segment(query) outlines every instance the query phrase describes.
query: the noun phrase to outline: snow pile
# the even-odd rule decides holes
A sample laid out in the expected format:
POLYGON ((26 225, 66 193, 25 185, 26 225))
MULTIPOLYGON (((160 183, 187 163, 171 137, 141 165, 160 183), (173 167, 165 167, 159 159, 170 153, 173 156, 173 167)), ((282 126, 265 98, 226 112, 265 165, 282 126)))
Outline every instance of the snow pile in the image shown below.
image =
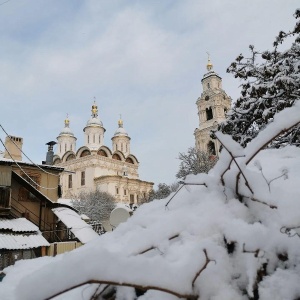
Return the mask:
POLYGON ((0 286, 0 299, 75 299, 100 299, 106 292, 115 293, 115 299, 168 300, 182 298, 209 300, 242 300, 246 299, 275 300, 294 300, 300 297, 300 239, 297 233, 300 222, 300 149, 292 146, 281 149, 260 150, 268 141, 285 129, 300 121, 300 103, 291 108, 284 110, 275 117, 273 123, 244 149, 223 134, 217 134, 217 138, 224 144, 224 149, 216 166, 210 173, 187 177, 183 186, 177 194, 163 200, 155 200, 138 208, 128 221, 119 225, 115 231, 105 234, 74 251, 51 258, 46 257, 28 261, 18 261, 15 266, 3 270, 7 274, 0 286))

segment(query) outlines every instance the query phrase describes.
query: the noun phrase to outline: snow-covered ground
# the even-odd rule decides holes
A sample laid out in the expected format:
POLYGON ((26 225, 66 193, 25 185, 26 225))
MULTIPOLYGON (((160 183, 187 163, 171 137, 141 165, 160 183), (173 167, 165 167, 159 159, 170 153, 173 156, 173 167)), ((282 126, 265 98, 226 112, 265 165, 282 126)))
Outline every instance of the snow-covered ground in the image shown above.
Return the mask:
POLYGON ((15 265, 5 269, 6 276, 0 286, 0 299, 14 300, 49 299, 90 299, 95 294, 100 294, 102 290, 108 291, 111 286, 116 286, 116 299, 123 300, 136 299, 134 286, 147 292, 139 296, 139 300, 185 298, 207 300, 230 300, 257 299, 259 293, 259 300, 294 300, 300 297, 300 238, 297 232, 300 222, 300 149, 292 146, 276 150, 269 149, 258 151, 271 137, 300 120, 300 104, 277 115, 273 123, 243 150, 227 136, 216 134, 225 146, 217 165, 209 173, 186 177, 185 184, 176 195, 163 200, 155 200, 138 208, 127 222, 120 224, 115 231, 101 236, 78 249, 52 258, 46 257, 25 261, 18 261, 15 265))

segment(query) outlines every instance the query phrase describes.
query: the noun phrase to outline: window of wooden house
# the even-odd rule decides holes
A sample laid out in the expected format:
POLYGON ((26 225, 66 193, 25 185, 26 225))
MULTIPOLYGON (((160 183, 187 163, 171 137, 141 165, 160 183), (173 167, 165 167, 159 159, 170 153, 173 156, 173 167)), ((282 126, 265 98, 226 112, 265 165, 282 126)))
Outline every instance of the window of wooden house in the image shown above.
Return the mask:
POLYGON ((10 188, 8 187, 0 187, 0 207, 3 208, 9 208, 10 206, 10 188))
POLYGON ((85 184, 85 171, 82 171, 81 174, 81 186, 84 186, 85 184))

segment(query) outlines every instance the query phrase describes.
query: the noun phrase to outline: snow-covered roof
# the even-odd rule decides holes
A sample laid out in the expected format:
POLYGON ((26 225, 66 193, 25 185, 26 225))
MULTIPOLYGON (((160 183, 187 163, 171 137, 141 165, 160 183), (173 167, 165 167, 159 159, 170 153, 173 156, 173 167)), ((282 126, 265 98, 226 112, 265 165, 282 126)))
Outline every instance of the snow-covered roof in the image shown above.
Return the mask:
POLYGON ((14 250, 21 249, 28 249, 35 248, 43 246, 50 246, 50 245, 46 239, 40 234, 33 234, 28 236, 26 235, 20 235, 4 234, 0 234, 0 249, 14 250))
POLYGON ((61 208, 57 208, 51 209, 54 213, 71 231, 79 241, 85 244, 86 243, 98 237, 100 236, 93 230, 91 225, 87 224, 86 222, 82 220, 79 214, 78 214, 73 210, 68 208, 60 207, 61 208))
POLYGON ((73 199, 61 198, 60 197, 57 201, 57 203, 58 203, 70 206, 71 207, 73 207, 72 202, 73 199))
POLYGON ((40 229, 38 227, 31 222, 25 218, 10 219, 0 218, 0 231, 3 230, 9 230, 15 232, 36 232, 40 229))
POLYGON ((14 165, 17 163, 22 166, 33 166, 39 168, 37 167, 44 169, 49 169, 59 171, 63 171, 64 169, 63 167, 59 167, 45 164, 36 164, 29 162, 22 161, 9 159, 5 158, 0 156, 0 165, 14 165))

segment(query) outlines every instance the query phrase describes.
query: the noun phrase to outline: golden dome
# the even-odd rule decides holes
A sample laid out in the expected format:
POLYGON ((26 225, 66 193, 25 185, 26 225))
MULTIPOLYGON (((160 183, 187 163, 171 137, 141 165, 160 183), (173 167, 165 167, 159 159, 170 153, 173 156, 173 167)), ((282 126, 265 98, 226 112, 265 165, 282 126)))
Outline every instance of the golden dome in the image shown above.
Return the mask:
POLYGON ((213 67, 213 65, 210 59, 211 58, 208 58, 207 69, 209 71, 211 71, 213 67))

